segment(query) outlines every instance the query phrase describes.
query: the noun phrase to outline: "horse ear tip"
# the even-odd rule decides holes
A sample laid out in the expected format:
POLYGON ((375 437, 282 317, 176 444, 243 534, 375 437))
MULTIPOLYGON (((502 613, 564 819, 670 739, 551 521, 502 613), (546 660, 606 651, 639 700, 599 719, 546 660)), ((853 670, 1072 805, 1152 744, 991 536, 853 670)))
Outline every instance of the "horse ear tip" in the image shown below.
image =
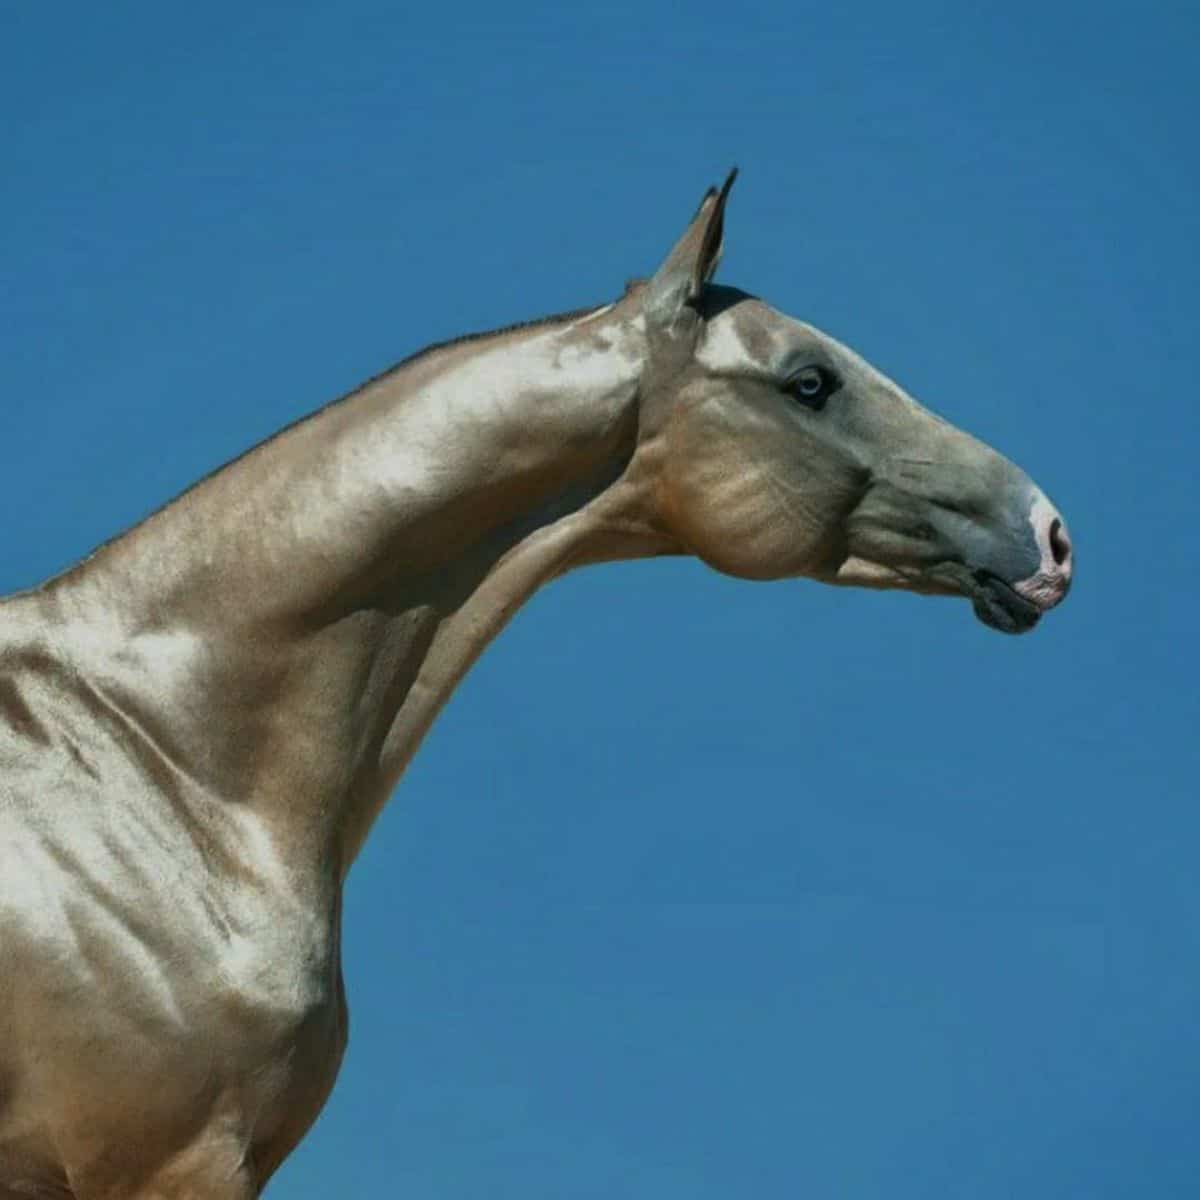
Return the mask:
POLYGON ((741 169, 735 164, 728 173, 724 182, 720 187, 710 186, 706 191, 701 202, 700 209, 710 202, 723 200, 728 194, 741 169))

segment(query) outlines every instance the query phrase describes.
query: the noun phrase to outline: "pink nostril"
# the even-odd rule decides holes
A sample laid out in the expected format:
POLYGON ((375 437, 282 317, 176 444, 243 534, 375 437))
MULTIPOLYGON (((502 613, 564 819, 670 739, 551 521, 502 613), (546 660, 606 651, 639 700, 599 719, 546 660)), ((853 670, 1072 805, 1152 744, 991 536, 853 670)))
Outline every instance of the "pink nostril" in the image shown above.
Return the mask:
POLYGON ((1049 542, 1052 555, 1056 564, 1061 567, 1065 564, 1071 554, 1071 544, 1062 520, 1056 517, 1051 523, 1049 531, 1049 542))

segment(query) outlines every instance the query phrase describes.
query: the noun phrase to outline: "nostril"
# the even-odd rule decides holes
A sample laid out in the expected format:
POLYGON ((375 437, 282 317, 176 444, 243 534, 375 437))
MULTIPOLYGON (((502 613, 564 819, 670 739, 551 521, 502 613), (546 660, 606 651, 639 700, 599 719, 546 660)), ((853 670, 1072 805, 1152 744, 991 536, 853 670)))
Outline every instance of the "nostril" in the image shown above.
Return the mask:
POLYGON ((1061 520, 1056 517, 1051 523, 1049 531, 1049 544, 1055 562, 1058 566, 1062 566, 1070 556, 1071 550, 1071 543, 1061 520))

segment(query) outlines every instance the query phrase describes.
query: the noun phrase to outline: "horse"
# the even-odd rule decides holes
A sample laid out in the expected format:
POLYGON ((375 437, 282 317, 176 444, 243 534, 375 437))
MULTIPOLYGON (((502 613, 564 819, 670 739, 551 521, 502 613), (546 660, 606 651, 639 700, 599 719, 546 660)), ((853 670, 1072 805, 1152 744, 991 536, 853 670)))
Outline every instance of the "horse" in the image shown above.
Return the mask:
POLYGON ((345 876, 426 731, 470 665, 535 589, 585 563, 693 554, 720 572, 757 581, 805 576, 825 583, 965 597, 989 627, 1022 634, 1066 595, 1074 567, 1068 528, 1046 495, 1017 465, 924 408, 845 345, 744 291, 714 283, 734 170, 703 202, 658 269, 610 303, 432 346, 250 450, 60 575, 0 602, 0 1199, 250 1200, 303 1137, 328 1097, 347 1042, 347 1008, 339 953, 345 876))

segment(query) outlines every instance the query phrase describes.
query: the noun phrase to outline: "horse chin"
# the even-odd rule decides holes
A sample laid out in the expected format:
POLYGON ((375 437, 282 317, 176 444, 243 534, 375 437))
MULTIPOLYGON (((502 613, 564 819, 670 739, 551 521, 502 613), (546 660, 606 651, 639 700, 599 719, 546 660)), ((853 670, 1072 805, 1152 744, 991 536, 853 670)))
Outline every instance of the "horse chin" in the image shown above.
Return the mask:
POLYGON ((908 589, 911 585, 909 578, 898 568, 871 559, 851 555, 840 563, 832 581, 842 586, 862 587, 880 589, 908 589))

